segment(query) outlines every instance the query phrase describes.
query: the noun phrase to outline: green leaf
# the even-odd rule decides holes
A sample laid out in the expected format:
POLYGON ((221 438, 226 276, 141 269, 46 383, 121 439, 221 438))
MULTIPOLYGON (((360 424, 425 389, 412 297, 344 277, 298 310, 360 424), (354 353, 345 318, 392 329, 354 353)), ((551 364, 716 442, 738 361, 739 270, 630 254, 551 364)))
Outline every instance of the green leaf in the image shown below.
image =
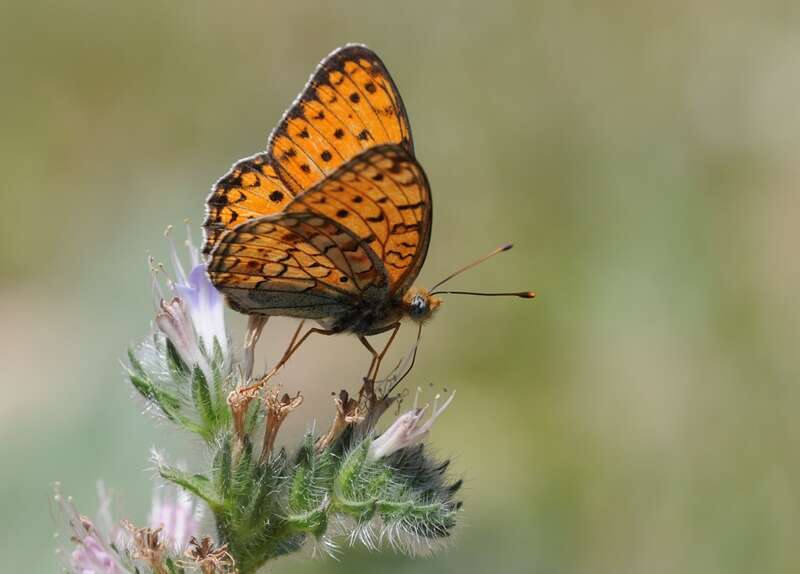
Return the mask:
POLYGON ((226 427, 231 422, 232 418, 231 411, 227 402, 227 394, 225 391, 225 378, 220 369, 220 363, 212 362, 211 367, 214 389, 214 393, 212 399, 219 427, 226 427))
POLYGON ((245 441, 233 474, 232 496, 237 499, 245 496, 249 493, 253 493, 253 472, 252 463, 253 447, 251 441, 246 436, 245 441))
POLYGON ((367 478, 366 491, 372 495, 378 497, 387 496, 387 490, 398 486, 393 480, 394 471, 388 467, 384 467, 381 471, 373 474, 367 478))
POLYGON ((143 378, 136 374, 130 371, 129 376, 131 382, 135 388, 145 399, 150 400, 154 399, 154 390, 153 385, 143 378))
POLYGON ((373 517, 377 508, 377 499, 371 499, 360 501, 352 500, 339 496, 337 496, 332 503, 333 510, 353 517, 361 521, 367 521, 373 517))
POLYGON ((193 494, 204 500, 215 514, 222 512, 224 509, 224 502, 219 496, 209 478, 201 474, 191 474, 173 467, 163 466, 159 466, 159 473, 161 477, 183 488, 193 494))
POLYGON ((212 352, 211 363, 218 365, 222 365, 224 361, 224 357, 220 342, 217 337, 214 337, 212 348, 212 352))
POLYGON ((209 434, 213 436, 214 431, 217 427, 217 420, 216 415, 205 376, 199 367, 195 367, 192 373, 192 396, 195 407, 199 413, 206 429, 208 430, 209 434))
POLYGON ((129 348, 127 352, 129 362, 134 373, 143 379, 148 379, 148 376, 141 363, 136 356, 133 349, 129 348))
POLYGON ((305 513, 291 514, 286 517, 286 524, 289 529, 294 532, 305 532, 310 533, 317 537, 322 536, 326 531, 328 524, 327 508, 321 508, 305 513))
POLYGON ((306 439, 297 454, 288 500, 288 507, 294 511, 310 511, 309 504, 314 498, 311 490, 315 483, 314 460, 315 456, 313 438, 307 435, 306 439))
POLYGON ((230 490, 232 478, 232 462, 231 441, 229 436, 224 436, 222 440, 220 447, 215 457, 213 467, 217 491, 223 499, 228 498, 230 490))
POLYGON ((365 439, 359 446, 346 455, 345 459, 339 468, 334 484, 337 495, 340 494, 347 498, 351 497, 354 493, 358 484, 363 482, 362 472, 365 464, 370 441, 365 439))
POLYGON ((182 382, 189 373, 189 368, 180 356, 177 350, 171 341, 167 337, 166 342, 166 356, 168 368, 175 382, 182 382))
POLYGON ((181 410, 182 405, 180 400, 176 396, 165 390, 154 385, 151 386, 153 393, 153 399, 165 412, 165 414, 171 413, 176 414, 181 410))

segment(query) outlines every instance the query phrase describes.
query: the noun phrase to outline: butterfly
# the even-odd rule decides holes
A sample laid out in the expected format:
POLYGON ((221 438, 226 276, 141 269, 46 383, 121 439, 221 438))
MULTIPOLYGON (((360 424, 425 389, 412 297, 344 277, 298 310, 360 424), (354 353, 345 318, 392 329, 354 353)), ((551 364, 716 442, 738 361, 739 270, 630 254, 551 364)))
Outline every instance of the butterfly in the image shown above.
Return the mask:
MULTIPOLYGON (((442 302, 435 291, 413 286, 427 255, 432 225, 432 201, 429 180, 415 156, 409 118, 395 82, 378 56, 364 45, 349 44, 331 53, 321 63, 269 137, 265 151, 239 161, 214 186, 207 200, 204 248, 209 278, 234 310, 260 319, 278 315, 318 321, 319 325, 298 340, 299 328, 281 364, 313 333, 332 334, 347 332, 355 334, 373 356, 366 380, 374 382, 383 357, 405 317, 421 325, 433 315, 442 302), (387 345, 379 354, 366 337, 391 331, 387 345)), ((530 298, 532 292, 510 294, 530 298)), ((504 246, 489 255, 508 249, 504 246)))

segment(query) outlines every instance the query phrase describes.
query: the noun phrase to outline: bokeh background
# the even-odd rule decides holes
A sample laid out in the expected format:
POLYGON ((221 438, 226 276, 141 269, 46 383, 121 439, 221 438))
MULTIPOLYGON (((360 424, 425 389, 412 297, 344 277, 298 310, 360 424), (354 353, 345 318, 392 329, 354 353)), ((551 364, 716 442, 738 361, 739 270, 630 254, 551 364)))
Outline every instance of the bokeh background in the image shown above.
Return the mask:
MULTIPOLYGON (((56 572, 48 496, 56 479, 87 514, 95 510, 95 479, 102 478, 115 493, 118 514, 143 522, 151 495, 150 446, 157 444, 191 465, 202 453, 166 425, 152 425, 124 380, 118 359, 148 332, 153 306, 145 252, 166 259, 163 228, 189 217, 198 229, 208 188, 238 158, 262 150, 269 132, 323 55, 349 41, 365 42, 381 55, 400 87, 411 117, 419 158, 432 180, 436 206, 432 247, 422 278, 427 285, 497 244, 514 239, 517 248, 461 278, 453 287, 538 290, 536 301, 450 298, 425 333, 421 356, 410 385, 458 388, 457 401, 433 431, 436 447, 465 478, 463 526, 448 552, 424 560, 347 550, 340 562, 290 558, 274 563, 273 573, 534 572, 561 574, 796 572, 800 569, 800 364, 798 357, 800 269, 800 6, 795 2, 416 2, 119 2, 4 2, 0 19, 0 172, 2 176, 0 220, 0 551, 3 572, 56 572)), ((288 388, 303 388, 307 401, 281 438, 294 441, 310 416, 328 421, 330 389, 356 386, 368 358, 353 338, 310 342, 281 380, 288 388)), ((260 361, 271 361, 293 324, 276 321, 260 361)), ((243 322, 231 313, 231 332, 240 342, 243 322)), ((396 351, 411 343, 410 328, 396 351)))

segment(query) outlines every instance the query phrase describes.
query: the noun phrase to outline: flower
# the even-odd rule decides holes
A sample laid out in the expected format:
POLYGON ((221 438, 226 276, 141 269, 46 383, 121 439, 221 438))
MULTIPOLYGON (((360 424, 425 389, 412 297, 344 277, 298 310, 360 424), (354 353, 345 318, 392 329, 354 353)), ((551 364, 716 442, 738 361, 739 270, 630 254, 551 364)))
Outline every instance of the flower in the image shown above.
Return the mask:
POLYGON ((96 537, 90 534, 85 536, 78 544, 70 556, 70 565, 78 574, 122 574, 122 570, 113 554, 107 551, 103 544, 101 544, 96 537))
POLYGON ((101 482, 98 482, 98 492, 100 500, 100 509, 98 513, 98 521, 102 528, 107 528, 107 534, 98 529, 92 521, 86 517, 79 514, 71 497, 64 498, 60 492, 60 485, 55 485, 54 501, 58 504, 67 521, 71 541, 75 546, 69 557, 69 565, 72 571, 77 574, 121 574, 129 571, 122 566, 119 556, 112 548, 112 541, 124 547, 124 542, 118 529, 112 528, 108 523, 110 501, 101 482))
POLYGON ((199 252, 192 242, 190 232, 185 244, 189 252, 191 268, 187 275, 171 237, 171 226, 164 232, 169 241, 175 280, 167 279, 164 291, 156 280, 155 288, 160 298, 155 323, 171 342, 184 362, 191 366, 199 366, 206 376, 211 375, 207 357, 213 357, 215 342, 219 345, 223 358, 227 362, 229 355, 228 341, 224 319, 224 299, 211 283, 208 277, 205 263, 200 260, 199 252))
POLYGON ((154 490, 152 506, 149 517, 149 527, 139 528, 125 520, 113 524, 110 511, 111 500, 101 482, 97 482, 100 507, 94 522, 78 512, 71 498, 64 498, 60 492, 60 486, 56 483, 54 499, 65 516, 69 530, 69 540, 74 546, 67 561, 71 572, 77 574, 123 574, 131 571, 130 560, 143 560, 155 568, 154 572, 160 572, 159 567, 167 556, 180 556, 188 549, 191 540, 197 536, 201 513, 192 498, 183 491, 176 491, 176 495, 163 497, 159 489, 154 490))
POLYGON ((188 546, 190 539, 198 535, 198 529, 201 516, 200 508, 196 506, 194 501, 189 495, 182 491, 178 491, 174 497, 162 497, 159 489, 154 490, 152 505, 148 521, 151 529, 160 529, 161 538, 176 553, 182 553, 188 546))
POLYGON ((212 284, 208 276, 205 263, 200 261, 199 252, 192 242, 189 233, 189 237, 186 242, 192 263, 192 267, 188 275, 184 271, 174 246, 171 242, 171 255, 179 281, 174 284, 175 291, 179 297, 187 303, 195 331, 200 338, 206 351, 209 355, 213 353, 214 340, 217 340, 224 354, 227 355, 227 338, 224 320, 224 299, 212 284))
POLYGON ((455 395, 455 390, 440 408, 438 402, 440 395, 436 395, 431 415, 425 423, 419 424, 429 405, 422 408, 417 408, 417 401, 420 390, 418 390, 413 409, 398 417, 388 429, 371 443, 367 455, 370 460, 376 461, 401 449, 415 444, 424 438, 429 432, 437 418, 445 411, 452 401, 455 395))
POLYGON ((228 550, 228 545, 224 544, 218 547, 214 543, 211 538, 206 536, 199 540, 194 537, 191 538, 189 546, 185 554, 189 561, 185 562, 191 567, 198 567, 203 574, 209 573, 232 574, 236 574, 235 560, 228 550))
POLYGON ((191 366, 199 366, 208 379, 210 372, 210 367, 208 361, 201 351, 196 333, 185 302, 180 297, 173 297, 168 303, 162 300, 159 304, 160 311, 156 314, 155 322, 157 326, 173 345, 184 363, 191 366))

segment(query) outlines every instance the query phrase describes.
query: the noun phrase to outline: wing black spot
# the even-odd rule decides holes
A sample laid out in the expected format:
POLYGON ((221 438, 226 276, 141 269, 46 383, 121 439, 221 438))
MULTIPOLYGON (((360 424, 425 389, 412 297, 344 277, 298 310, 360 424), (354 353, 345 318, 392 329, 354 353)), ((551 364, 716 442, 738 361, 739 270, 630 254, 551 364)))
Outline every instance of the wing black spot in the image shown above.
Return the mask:
POLYGON ((398 206, 398 210, 404 211, 407 210, 411 210, 416 209, 425 205, 425 201, 420 201, 420 202, 398 206))
POLYGON ((310 173, 311 169, 309 165, 304 163, 304 164, 301 165, 300 168, 304 173, 310 173))
POLYGON ((275 203, 279 203, 283 200, 284 196, 284 195, 281 191, 277 190, 275 190, 269 194, 269 199, 275 203))
POLYGON ((363 141, 368 139, 371 138, 370 133, 367 129, 363 129, 358 135, 358 139, 363 141))
POLYGON ((373 176, 372 175, 372 180, 377 181, 381 181, 384 179, 384 175, 382 173, 378 173, 373 176))
POLYGON ((309 133, 307 129, 305 128, 304 128, 300 131, 299 131, 297 135, 302 138, 307 138, 309 137, 309 133))
POLYGON ((337 128, 334 133, 334 137, 337 139, 341 139, 344 137, 345 133, 341 128, 337 128))
POLYGON ((353 197, 352 200, 354 203, 362 203, 363 201, 363 197, 359 195, 357 195, 353 197))
POLYGON ((341 209, 336 212, 336 216, 340 218, 348 217, 349 213, 348 211, 344 209, 341 209))
POLYGON ((356 92, 354 92, 350 94, 349 98, 352 103, 358 103, 360 100, 360 94, 356 92))
POLYGON ((364 85, 367 92, 371 93, 375 93, 376 91, 375 83, 369 82, 364 85))
POLYGON ((331 160, 332 158, 332 154, 327 150, 326 150, 321 153, 321 156, 322 160, 327 162, 331 160))

